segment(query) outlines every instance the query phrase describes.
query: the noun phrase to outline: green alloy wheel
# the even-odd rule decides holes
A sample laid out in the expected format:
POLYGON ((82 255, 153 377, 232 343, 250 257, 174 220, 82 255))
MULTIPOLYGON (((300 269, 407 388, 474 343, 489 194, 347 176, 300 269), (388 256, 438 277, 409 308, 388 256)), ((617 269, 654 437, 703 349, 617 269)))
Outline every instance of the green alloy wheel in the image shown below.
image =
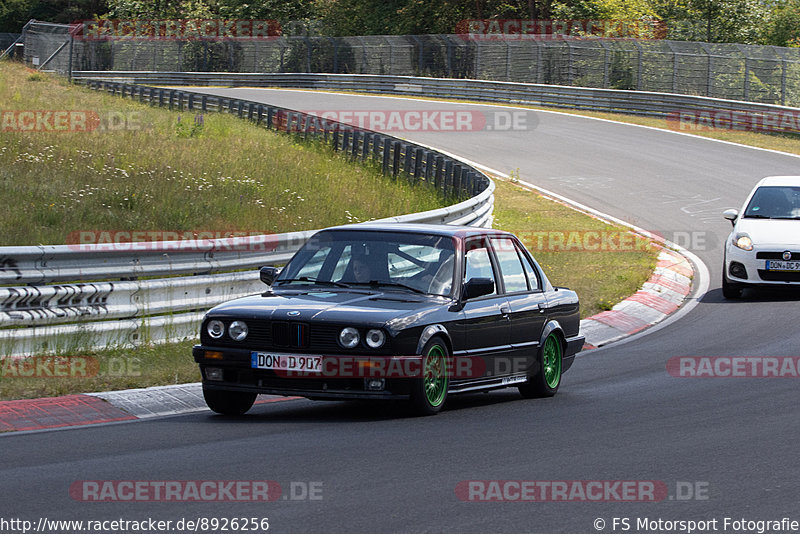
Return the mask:
POLYGON ((528 398, 532 398, 551 397, 555 395, 560 385, 562 373, 563 345, 558 335, 554 333, 550 333, 538 353, 539 365, 539 372, 534 376, 529 376, 527 381, 518 388, 523 397, 528 398))
POLYGON ((422 377, 414 379, 411 392, 411 400, 416 412, 421 415, 433 415, 440 411, 446 400, 449 381, 447 363, 449 355, 447 347, 441 338, 435 337, 427 342, 422 352, 423 357, 422 364, 422 377))

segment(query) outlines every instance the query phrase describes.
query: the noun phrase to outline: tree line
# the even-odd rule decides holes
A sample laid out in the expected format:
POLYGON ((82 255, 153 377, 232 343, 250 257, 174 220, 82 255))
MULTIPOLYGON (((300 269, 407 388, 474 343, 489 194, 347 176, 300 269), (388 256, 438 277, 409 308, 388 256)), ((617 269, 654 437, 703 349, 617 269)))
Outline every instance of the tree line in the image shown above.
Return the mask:
POLYGON ((61 23, 94 18, 151 18, 155 19, 188 18, 267 19, 278 20, 289 33, 307 33, 332 36, 351 35, 393 35, 454 34, 459 21, 474 19, 599 20, 658 20, 665 24, 670 39, 800 47, 800 0, 255 0, 0 0, 0 32, 17 33, 29 19, 61 23))

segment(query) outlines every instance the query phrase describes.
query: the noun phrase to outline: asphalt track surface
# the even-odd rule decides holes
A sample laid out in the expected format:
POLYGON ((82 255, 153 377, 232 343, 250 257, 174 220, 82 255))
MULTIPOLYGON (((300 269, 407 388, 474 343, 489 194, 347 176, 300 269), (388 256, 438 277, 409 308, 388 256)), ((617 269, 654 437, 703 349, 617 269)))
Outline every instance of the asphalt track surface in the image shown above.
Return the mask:
MULTIPOLYGON (((719 289, 722 243, 731 225, 720 217, 722 209, 739 206, 755 181, 769 174, 800 174, 799 158, 661 131, 548 112, 530 112, 526 131, 398 132, 401 136, 440 148, 504 172, 518 169, 522 179, 667 237, 694 235, 694 243, 684 243, 707 264, 711 273, 710 289, 691 312, 664 328, 634 341, 580 354, 554 399, 523 400, 512 390, 451 398, 445 411, 435 417, 410 418, 401 407, 347 402, 324 403, 296 400, 256 406, 247 416, 230 418, 204 413, 103 426, 0 436, 2 516, 35 519, 179 519, 183 517, 269 517, 270 532, 480 532, 591 533, 598 517, 606 521, 603 532, 623 531, 613 518, 629 518, 634 533, 637 518, 673 520, 718 520, 715 532, 724 532, 722 519, 800 519, 800 463, 797 459, 800 413, 796 380, 789 378, 675 378, 666 371, 666 361, 675 356, 798 356, 798 294, 760 291, 737 303, 723 300, 719 289), (221 503, 79 502, 69 496, 69 486, 77 480, 275 480, 288 492, 291 482, 322 482, 321 500, 280 499, 269 503, 221 503), (471 480, 580 481, 659 481, 667 486, 670 495, 660 502, 597 502, 462 502, 455 491, 459 482, 471 480), (687 487, 700 490, 700 498, 687 499, 687 487)), ((301 110, 475 110, 489 114, 509 108, 385 98, 256 89, 208 90, 301 110)))

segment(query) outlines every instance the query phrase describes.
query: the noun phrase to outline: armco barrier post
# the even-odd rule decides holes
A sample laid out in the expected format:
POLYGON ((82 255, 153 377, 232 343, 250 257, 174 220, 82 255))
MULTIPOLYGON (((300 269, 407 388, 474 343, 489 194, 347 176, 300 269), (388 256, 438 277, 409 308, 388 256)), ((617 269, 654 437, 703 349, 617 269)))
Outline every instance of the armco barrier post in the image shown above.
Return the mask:
POLYGON ((435 157, 436 167, 434 181, 434 185, 436 190, 440 192, 443 190, 444 162, 444 157, 440 155, 435 157))
POLYGON ((431 178, 434 159, 434 154, 430 151, 425 151, 425 173, 424 178, 426 182, 430 183, 431 178))
MULTIPOLYGON (((376 161, 381 161, 382 156, 382 152, 384 144, 384 137, 379 134, 374 134, 373 143, 373 154, 376 161)), ((383 172, 386 174, 386 170, 384 168, 383 172)))
POLYGON ((453 172, 452 193, 456 196, 460 196, 461 192, 461 188, 462 168, 458 163, 453 166, 453 172))
POLYGON ((453 161, 448 158, 448 159, 445 165, 444 181, 443 184, 445 194, 452 189, 453 179, 453 161))
POLYGON ((400 170, 401 144, 399 141, 395 141, 392 148, 393 152, 392 171, 392 176, 395 177, 399 174, 400 170))
POLYGON ((343 133, 342 145, 341 150, 344 154, 346 156, 348 152, 350 147, 350 131, 349 129, 345 129, 343 133))
POLYGON ((359 130, 354 130, 352 136, 352 143, 351 158, 356 159, 358 155, 359 144, 361 136, 359 130))
POLYGON ((423 149, 418 147, 415 151, 414 174, 413 173, 414 179, 414 183, 417 183, 420 179, 422 173, 423 153, 423 149))
POLYGON ((369 151, 370 145, 374 139, 374 134, 369 132, 365 132, 364 137, 361 158, 362 161, 366 161, 369 155, 369 151))

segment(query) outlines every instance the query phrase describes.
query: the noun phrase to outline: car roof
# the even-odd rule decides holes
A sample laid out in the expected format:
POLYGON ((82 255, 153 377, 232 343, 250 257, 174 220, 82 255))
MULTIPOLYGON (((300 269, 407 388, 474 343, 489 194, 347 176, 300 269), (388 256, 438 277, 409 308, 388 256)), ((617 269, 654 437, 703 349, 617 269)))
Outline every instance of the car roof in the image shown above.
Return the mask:
POLYGON ((800 187, 800 176, 769 176, 762 179, 757 185, 757 187, 762 186, 795 186, 800 187))
POLYGON ((462 238, 480 235, 498 235, 511 236, 510 232, 488 228, 439 224, 400 223, 394 222, 369 222, 363 223, 344 225, 328 228, 321 231, 351 231, 355 230, 362 231, 387 232, 403 232, 420 234, 449 236, 462 238))

